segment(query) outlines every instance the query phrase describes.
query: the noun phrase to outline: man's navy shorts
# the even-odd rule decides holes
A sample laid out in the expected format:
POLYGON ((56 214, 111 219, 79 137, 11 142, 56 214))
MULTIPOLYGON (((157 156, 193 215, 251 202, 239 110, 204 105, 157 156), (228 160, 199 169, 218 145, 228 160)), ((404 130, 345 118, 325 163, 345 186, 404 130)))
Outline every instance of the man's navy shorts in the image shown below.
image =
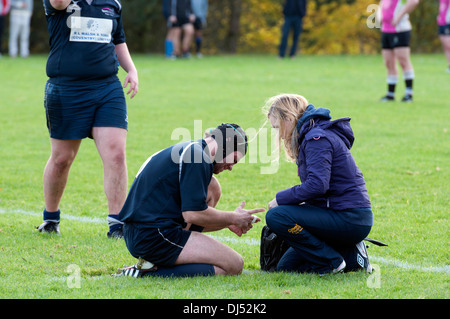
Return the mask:
POLYGON ((118 79, 117 81, 79 86, 74 86, 62 84, 55 84, 47 81, 45 88, 44 106, 46 111, 47 125, 49 132, 51 138, 66 140, 81 139, 88 137, 92 138, 92 127, 115 127, 128 129, 127 109, 125 97, 121 83, 118 79))
POLYGON ((157 228, 149 227, 146 225, 138 223, 125 223, 123 227, 123 234, 126 245, 131 255, 136 258, 140 257, 159 266, 173 266, 191 234, 191 231, 182 229, 181 226, 177 227, 157 228))

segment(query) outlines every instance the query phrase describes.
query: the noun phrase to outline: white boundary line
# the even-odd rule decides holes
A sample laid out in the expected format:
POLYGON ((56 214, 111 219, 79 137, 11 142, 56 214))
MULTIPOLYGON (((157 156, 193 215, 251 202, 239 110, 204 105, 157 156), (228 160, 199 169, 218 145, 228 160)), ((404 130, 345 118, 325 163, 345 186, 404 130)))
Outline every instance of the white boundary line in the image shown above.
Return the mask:
MULTIPOLYGON (((419 265, 412 264, 402 261, 393 259, 389 259, 382 257, 370 255, 370 259, 373 261, 406 269, 411 270, 416 270, 426 272, 434 272, 441 273, 450 274, 450 265, 440 266, 431 266, 427 267, 419 265)), ((210 236, 216 239, 221 241, 235 244, 236 243, 244 243, 251 246, 259 246, 260 242, 259 239, 249 238, 242 238, 223 236, 219 236, 208 234, 210 236)), ((66 219, 86 223, 93 223, 97 224, 106 223, 106 218, 95 218, 75 216, 64 214, 60 216, 62 220, 66 219)), ((17 209, 9 210, 0 208, 0 214, 16 214, 32 216, 37 217, 42 217, 42 213, 33 212, 17 209)))
MULTIPOLYGON (((95 223, 97 224, 106 223, 106 217, 104 218, 96 218, 79 216, 75 216, 64 214, 65 215, 61 215, 61 219, 73 220, 81 222, 90 223, 95 223)), ((9 214, 7 213, 26 215, 36 217, 41 217, 42 219, 42 211, 41 213, 26 211, 20 209, 8 210, 1 208, 0 209, 0 214, 9 214)))

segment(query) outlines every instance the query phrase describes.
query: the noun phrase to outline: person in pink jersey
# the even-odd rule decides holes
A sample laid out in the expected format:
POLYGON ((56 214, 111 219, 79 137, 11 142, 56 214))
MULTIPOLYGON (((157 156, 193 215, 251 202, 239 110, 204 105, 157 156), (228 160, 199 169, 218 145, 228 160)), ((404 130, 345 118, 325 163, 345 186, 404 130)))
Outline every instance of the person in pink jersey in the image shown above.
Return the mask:
POLYGON ((3 33, 5 25, 6 16, 9 12, 11 3, 10 4, 10 0, 0 0, 0 59, 2 55, 2 41, 3 33))
POLYGON ((448 62, 447 72, 450 73, 450 0, 439 0, 439 13, 437 18, 437 22, 439 30, 438 32, 443 48, 445 54, 448 62))
POLYGON ((386 95, 380 101, 395 101, 395 90, 398 80, 397 60, 402 69, 406 87, 405 90, 405 95, 402 100, 404 102, 412 102, 413 98, 413 89, 414 71, 410 56, 410 48, 409 46, 412 26, 409 20, 409 13, 413 11, 418 4, 420 0, 380 0, 380 10, 381 32, 382 54, 387 71, 387 80, 388 90, 386 95))

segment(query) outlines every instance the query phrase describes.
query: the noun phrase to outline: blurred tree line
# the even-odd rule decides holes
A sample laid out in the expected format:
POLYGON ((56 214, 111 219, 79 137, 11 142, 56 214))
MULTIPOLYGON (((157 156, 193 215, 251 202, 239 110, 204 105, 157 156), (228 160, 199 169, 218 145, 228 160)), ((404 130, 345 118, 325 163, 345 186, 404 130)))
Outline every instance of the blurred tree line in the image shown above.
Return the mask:
MULTIPOLYGON (((208 24, 204 32, 204 53, 277 53, 283 20, 282 9, 283 0, 209 0, 208 24)), ((368 27, 373 23, 374 10, 368 10, 379 4, 379 0, 308 0, 308 11, 304 21, 304 29, 300 41, 300 52, 311 54, 370 54, 380 52, 380 29, 368 27)), ((132 53, 153 53, 162 54, 164 50, 164 40, 167 31, 166 22, 162 14, 162 0, 121 0, 123 8, 123 17, 128 46, 132 53)), ((441 48, 437 33, 436 17, 438 13, 438 0, 422 0, 411 16, 413 27, 411 45, 413 52, 440 52, 441 48)), ((34 10, 31 29, 31 53, 48 53, 48 36, 42 0, 34 0, 34 10)), ((4 47, 7 46, 8 30, 5 30, 4 47)))

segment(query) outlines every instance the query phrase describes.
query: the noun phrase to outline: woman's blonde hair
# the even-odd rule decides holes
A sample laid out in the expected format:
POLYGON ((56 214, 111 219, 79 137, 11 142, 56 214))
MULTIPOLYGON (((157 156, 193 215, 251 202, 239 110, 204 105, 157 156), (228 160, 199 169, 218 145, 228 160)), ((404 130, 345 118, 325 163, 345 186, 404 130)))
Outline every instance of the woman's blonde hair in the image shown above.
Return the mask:
MULTIPOLYGON (((279 120, 280 126, 279 131, 286 131, 285 120, 289 119, 296 124, 305 111, 309 104, 306 98, 300 95, 294 94, 280 94, 275 96, 274 96, 267 100, 263 109, 263 111, 266 115, 268 119, 271 116, 279 120)), ((284 139, 284 144, 285 152, 288 158, 293 161, 297 161, 298 155, 298 133, 294 124, 293 129, 287 132, 286 139, 284 139)), ((279 142, 281 145, 281 137, 279 137, 279 142)))

